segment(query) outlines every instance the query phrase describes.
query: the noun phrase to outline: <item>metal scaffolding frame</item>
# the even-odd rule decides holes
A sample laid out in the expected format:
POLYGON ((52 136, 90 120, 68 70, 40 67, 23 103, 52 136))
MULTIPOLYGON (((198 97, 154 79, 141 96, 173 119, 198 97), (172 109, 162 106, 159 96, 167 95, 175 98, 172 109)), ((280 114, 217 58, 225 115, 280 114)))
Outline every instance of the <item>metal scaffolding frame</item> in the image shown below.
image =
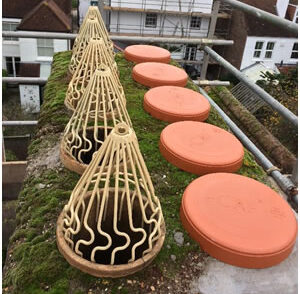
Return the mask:
MULTIPOLYGON (((203 44, 214 45, 232 45, 234 41, 230 40, 215 39, 203 38, 197 38, 161 37, 155 37, 149 36, 145 37, 139 36, 128 36, 110 35, 110 39, 113 41, 131 42, 148 43, 183 44, 195 44, 199 45, 203 44)), ((76 38, 77 34, 65 33, 44 32, 28 31, 2 31, 2 37, 32 38, 55 39, 70 39, 72 40, 76 38)))

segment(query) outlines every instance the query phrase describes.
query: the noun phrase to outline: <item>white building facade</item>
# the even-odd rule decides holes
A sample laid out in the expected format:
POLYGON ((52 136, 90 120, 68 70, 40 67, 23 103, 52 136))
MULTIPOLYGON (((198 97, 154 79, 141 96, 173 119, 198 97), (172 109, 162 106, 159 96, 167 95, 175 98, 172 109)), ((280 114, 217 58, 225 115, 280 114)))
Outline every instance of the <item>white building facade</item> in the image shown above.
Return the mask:
MULTIPOLYGON (((8 76, 17 76, 20 63, 40 63, 40 77, 47 78, 50 74, 53 54, 57 52, 69 50, 70 48, 68 40, 50 39, 40 39, 22 38, 18 38, 4 37, 2 44, 2 68, 7 70, 8 76)), ((3 30, 15 31, 17 27, 21 21, 21 19, 2 18, 2 26, 3 30)))
POLYGON ((262 37, 248 36, 246 40, 243 56, 240 69, 243 69, 257 62, 263 62, 267 67, 273 68, 277 64, 287 64, 294 65, 298 63, 298 38, 288 38, 266 37, 262 37))
MULTIPOLYGON (((212 9, 213 0, 183 0, 179 2, 170 0, 146 0, 142 1, 134 0, 121 1, 115 0, 111 0, 104 5, 104 18, 108 29, 111 34, 126 35, 178 37, 188 37, 203 38, 207 37, 212 9)), ((181 45, 175 44, 169 46, 173 58, 179 60, 202 60, 204 54, 198 50, 197 46, 181 45)), ((98 1, 91 0, 80 0, 79 5, 79 21, 81 24, 89 6, 90 5, 98 5, 98 1)))

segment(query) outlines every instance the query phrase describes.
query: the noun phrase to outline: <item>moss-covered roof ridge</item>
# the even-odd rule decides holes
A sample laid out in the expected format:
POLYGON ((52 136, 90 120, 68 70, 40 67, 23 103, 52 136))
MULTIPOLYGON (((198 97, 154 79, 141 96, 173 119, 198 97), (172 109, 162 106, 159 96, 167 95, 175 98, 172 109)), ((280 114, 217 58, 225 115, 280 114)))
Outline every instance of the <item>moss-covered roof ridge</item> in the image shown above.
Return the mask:
MULTIPOLYGON (((161 156, 158 147, 160 133, 167 123, 154 119, 143 110, 143 97, 147 88, 133 81, 131 77, 132 63, 125 60, 122 53, 116 55, 116 60, 127 100, 127 109, 132 121, 139 143, 140 149, 143 155, 154 185, 156 194, 160 199, 166 224, 167 231, 165 243, 160 253, 153 263, 145 270, 127 279, 97 279, 81 272, 68 264, 57 249, 55 235, 57 218, 68 199, 80 176, 65 169, 59 161, 59 146, 61 134, 70 117, 64 105, 64 100, 69 80, 67 72, 72 52, 55 53, 51 75, 45 88, 43 105, 41 111, 36 135, 29 147, 29 166, 23 188, 18 200, 17 217, 17 227, 10 241, 3 277, 3 283, 4 293, 77 293, 97 293, 145 293, 151 291, 151 286, 160 287, 166 282, 175 288, 174 277, 182 277, 181 286, 189 279, 185 277, 187 263, 192 268, 193 261, 186 263, 188 258, 197 260, 205 255, 196 243, 192 241, 182 228, 179 216, 179 210, 182 193, 186 187, 196 176, 180 170, 169 163, 161 156), (178 246, 174 239, 174 232, 184 232, 184 246, 178 246), (170 260, 170 255, 176 256, 176 260, 170 260)), ((254 160, 251 154, 246 151, 243 165, 239 173, 265 182, 266 174, 254 160)), ((225 124, 213 108, 207 122, 225 128, 225 124)), ((189 80, 187 87, 198 91, 197 87, 189 80)))

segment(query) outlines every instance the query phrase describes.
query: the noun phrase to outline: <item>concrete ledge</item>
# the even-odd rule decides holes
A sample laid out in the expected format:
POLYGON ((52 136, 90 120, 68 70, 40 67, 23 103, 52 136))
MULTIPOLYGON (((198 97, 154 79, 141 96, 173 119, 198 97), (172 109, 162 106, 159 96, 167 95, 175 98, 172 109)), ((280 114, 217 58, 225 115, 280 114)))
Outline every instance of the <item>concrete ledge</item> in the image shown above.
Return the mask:
POLYGON ((24 181, 27 164, 27 161, 12 161, 10 162, 3 162, 2 165, 2 190, 3 200, 14 200, 18 198, 18 195, 21 189, 23 181, 24 181))

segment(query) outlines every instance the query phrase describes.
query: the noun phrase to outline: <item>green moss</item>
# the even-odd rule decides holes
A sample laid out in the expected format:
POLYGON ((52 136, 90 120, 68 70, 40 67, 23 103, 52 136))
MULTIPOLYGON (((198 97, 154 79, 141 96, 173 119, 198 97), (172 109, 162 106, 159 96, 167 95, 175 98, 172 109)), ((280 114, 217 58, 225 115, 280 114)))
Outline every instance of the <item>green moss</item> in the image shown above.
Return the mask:
MULTIPOLYGON (((48 170, 44 171, 37 177, 29 177, 25 180, 22 192, 19 197, 19 204, 17 210, 17 218, 18 226, 10 241, 10 246, 13 250, 11 261, 15 266, 8 267, 3 280, 4 287, 12 287, 12 293, 30 294, 35 293, 67 293, 72 289, 78 293, 87 293, 89 288, 95 286, 100 289, 109 288, 108 293, 132 293, 131 289, 123 287, 119 292, 118 288, 125 279, 97 279, 81 272, 68 264, 57 249, 55 236, 56 220, 78 180, 79 176, 65 169, 60 171, 48 170), (52 186, 39 189, 39 183, 52 186)), ((199 246, 191 240, 182 227, 179 216, 179 211, 182 193, 186 187, 196 176, 180 170, 166 161, 161 155, 158 148, 160 134, 167 123, 155 119, 143 110, 143 97, 148 88, 134 82, 131 77, 132 63, 125 60, 122 54, 117 54, 116 59, 120 73, 120 79, 123 85, 127 100, 127 108, 139 141, 139 145, 152 179, 156 193, 160 200, 162 207, 167 229, 164 246, 158 256, 150 267, 155 267, 159 269, 168 268, 167 274, 161 270, 163 275, 173 276, 188 252, 200 250, 199 246), (190 244, 180 247, 176 244, 173 236, 176 231, 184 232, 185 244, 190 244), (170 254, 176 254, 176 262, 170 262, 170 254)), ((45 88, 43 104, 39 120, 39 131, 29 147, 30 155, 35 156, 56 143, 68 120, 69 116, 64 106, 64 96, 68 85, 67 70, 71 52, 63 52, 55 55, 51 75, 45 88)), ((265 174, 246 150, 244 164, 239 173, 264 181, 265 174)), ((226 128, 225 124, 213 108, 207 121, 220 127, 226 128)), ((131 277, 137 280, 146 281, 150 273, 147 269, 131 277)), ((190 81, 186 87, 198 90, 190 81)))
POLYGON ((16 155, 12 150, 8 149, 6 149, 5 152, 5 157, 6 161, 17 161, 18 159, 16 155))

